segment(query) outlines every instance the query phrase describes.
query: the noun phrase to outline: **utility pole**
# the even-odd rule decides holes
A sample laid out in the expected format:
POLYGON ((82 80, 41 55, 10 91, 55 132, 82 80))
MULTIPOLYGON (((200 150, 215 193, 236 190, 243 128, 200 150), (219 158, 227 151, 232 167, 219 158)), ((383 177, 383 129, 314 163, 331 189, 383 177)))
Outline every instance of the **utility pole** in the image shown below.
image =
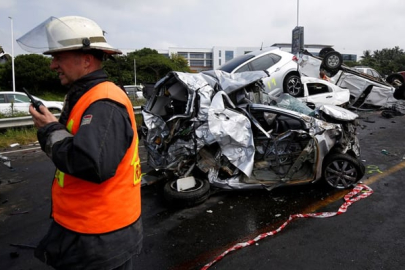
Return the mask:
POLYGON ((136 85, 136 60, 134 57, 134 77, 135 87, 136 85))
POLYGON ((14 61, 14 45, 13 28, 13 18, 9 16, 8 18, 11 20, 11 37, 12 53, 12 57, 11 55, 12 61, 12 76, 13 88, 13 92, 15 92, 15 78, 14 61))

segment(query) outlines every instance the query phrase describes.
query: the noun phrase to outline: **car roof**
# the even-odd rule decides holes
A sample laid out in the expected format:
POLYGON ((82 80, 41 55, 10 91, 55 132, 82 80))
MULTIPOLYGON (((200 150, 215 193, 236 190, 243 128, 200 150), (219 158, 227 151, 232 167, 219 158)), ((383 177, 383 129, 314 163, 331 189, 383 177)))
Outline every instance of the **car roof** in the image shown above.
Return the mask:
POLYGON ((273 48, 273 49, 262 50, 258 50, 247 53, 248 54, 241 55, 230 60, 218 68, 218 69, 229 73, 231 72, 237 67, 251 59, 256 57, 259 56, 271 53, 277 54, 281 56, 285 56, 289 55, 293 56, 292 54, 281 50, 277 48, 273 48))

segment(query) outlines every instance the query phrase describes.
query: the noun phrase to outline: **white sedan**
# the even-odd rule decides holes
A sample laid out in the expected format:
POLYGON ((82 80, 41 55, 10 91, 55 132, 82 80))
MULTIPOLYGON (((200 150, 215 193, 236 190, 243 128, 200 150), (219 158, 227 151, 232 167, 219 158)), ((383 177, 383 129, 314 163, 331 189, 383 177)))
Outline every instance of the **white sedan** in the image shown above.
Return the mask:
MULTIPOLYGON (((346 88, 342 88, 328 81, 319 78, 302 76, 300 80, 302 84, 300 88, 302 87, 303 91, 300 91, 299 95, 296 96, 297 99, 307 103, 312 103, 316 105, 329 105, 344 106, 349 103, 350 97, 350 91, 346 88)), ((283 92, 280 88, 274 90, 269 92, 270 99, 276 100, 280 97, 283 92)))
MULTIPOLYGON (((30 100, 26 94, 21 92, 5 91, 0 91, 0 113, 6 115, 11 115, 19 112, 28 114, 29 112, 30 100)), ((56 113, 61 113, 63 106, 63 102, 55 101, 47 101, 34 96, 32 96, 36 99, 42 102, 51 112, 56 113)))
POLYGON ((326 80, 320 79, 313 77, 309 77, 301 76, 301 81, 304 87, 304 96, 298 98, 304 101, 313 103, 317 105, 320 104, 325 104, 341 106, 348 104, 350 99, 350 90, 346 88, 342 88, 326 80))

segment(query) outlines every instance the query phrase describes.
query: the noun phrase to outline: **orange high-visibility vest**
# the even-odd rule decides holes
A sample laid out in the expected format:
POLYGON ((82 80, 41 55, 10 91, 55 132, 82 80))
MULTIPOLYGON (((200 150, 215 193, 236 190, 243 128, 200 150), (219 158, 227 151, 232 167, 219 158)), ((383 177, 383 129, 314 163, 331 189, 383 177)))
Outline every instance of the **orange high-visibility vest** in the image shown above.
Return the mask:
POLYGON ((67 124, 67 129, 74 135, 79 130, 85 110, 94 102, 101 99, 110 99, 125 105, 130 118, 134 133, 134 137, 131 145, 118 167, 114 176, 100 184, 87 181, 57 170, 52 187, 52 215, 55 221, 64 227, 75 232, 92 234, 107 233, 124 227, 136 221, 139 217, 141 213, 140 185, 141 175, 140 162, 138 152, 138 139, 135 118, 132 105, 130 101, 124 92, 114 84, 110 82, 104 82, 97 85, 84 94, 75 105, 70 114, 67 124))

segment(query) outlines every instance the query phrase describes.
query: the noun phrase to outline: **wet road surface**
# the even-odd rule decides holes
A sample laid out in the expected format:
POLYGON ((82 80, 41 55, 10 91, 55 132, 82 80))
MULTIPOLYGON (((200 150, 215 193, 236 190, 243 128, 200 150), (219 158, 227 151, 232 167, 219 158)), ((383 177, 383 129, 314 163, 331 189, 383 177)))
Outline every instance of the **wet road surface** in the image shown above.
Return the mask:
MULTIPOLYGON (((402 165, 405 152, 404 133, 405 116, 390 119, 382 118, 379 112, 361 113, 359 136, 362 149, 362 159, 367 167, 367 174, 362 180, 375 191, 371 196, 350 206, 346 213, 335 217, 319 219, 298 219, 293 221, 282 231, 245 248, 230 253, 208 269, 400 269, 405 262, 403 251, 405 247, 405 211, 403 206, 405 202, 402 165), (390 172, 395 165, 399 168, 390 172)), ((277 229, 292 214, 315 211, 336 212, 343 203, 341 199, 334 201, 333 197, 340 197, 346 193, 327 188, 321 182, 313 185, 279 188, 269 192, 264 190, 246 191, 215 191, 205 203, 192 208, 181 209, 169 207, 164 200, 159 185, 142 187, 142 213, 144 225, 144 247, 138 259, 139 269, 200 269, 236 243, 250 240, 260 234, 277 229)), ((50 189, 54 166, 39 149, 1 155, 11 158, 12 169, 0 164, 0 269, 49 269, 33 257, 32 250, 45 233, 49 225, 50 189)), ((141 148, 141 158, 145 151, 141 148)), ((143 171, 148 169, 143 163, 143 171)))

